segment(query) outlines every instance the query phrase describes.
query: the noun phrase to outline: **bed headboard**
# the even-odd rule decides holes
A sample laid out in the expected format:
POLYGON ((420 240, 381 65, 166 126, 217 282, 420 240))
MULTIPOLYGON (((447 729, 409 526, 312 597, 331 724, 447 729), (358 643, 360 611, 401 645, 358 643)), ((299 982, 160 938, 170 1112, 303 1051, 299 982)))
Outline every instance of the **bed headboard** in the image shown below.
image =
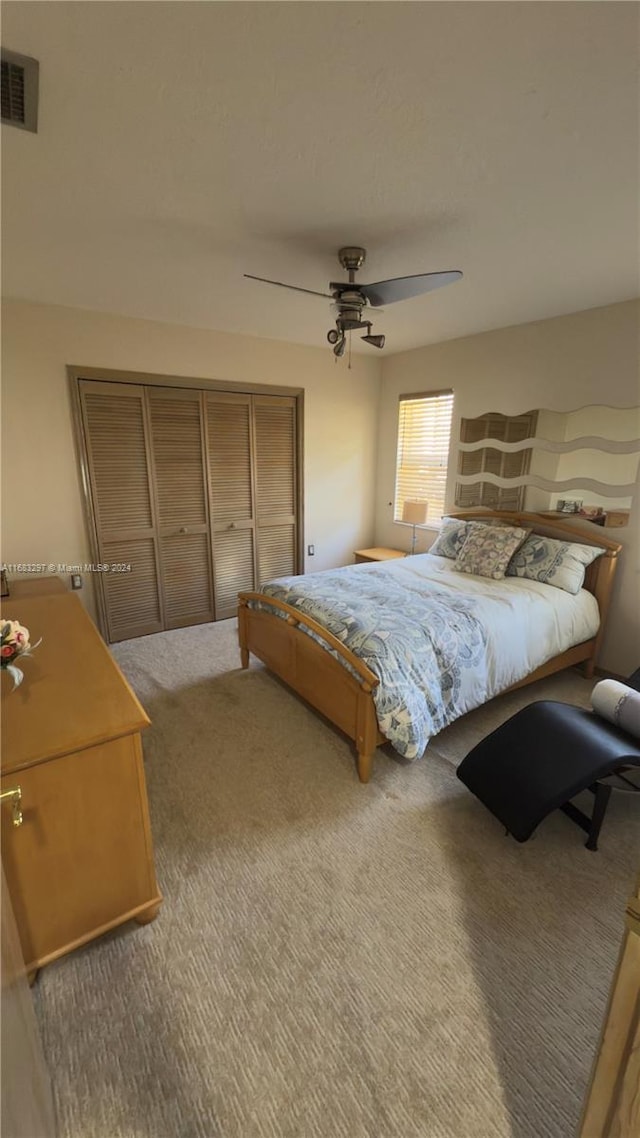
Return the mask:
POLYGON ((478 507, 474 509, 450 512, 447 516, 468 520, 487 522, 496 521, 526 528, 537 534, 565 541, 591 545, 603 548, 605 552, 586 568, 584 587, 595 596, 599 606, 601 621, 598 643, 604 630, 619 554, 622 548, 620 544, 606 535, 604 531, 595 533, 593 524, 575 519, 552 517, 542 514, 523 512, 492 511, 478 507))

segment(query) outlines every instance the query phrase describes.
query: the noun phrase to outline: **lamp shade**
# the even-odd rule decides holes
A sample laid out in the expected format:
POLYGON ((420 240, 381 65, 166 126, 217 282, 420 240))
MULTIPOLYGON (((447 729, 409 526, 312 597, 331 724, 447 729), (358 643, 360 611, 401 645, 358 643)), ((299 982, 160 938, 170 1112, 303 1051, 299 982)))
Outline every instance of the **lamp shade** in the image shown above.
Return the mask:
POLYGON ((428 509, 428 502, 424 500, 405 500, 403 505, 402 522, 414 525, 421 525, 426 522, 428 509))

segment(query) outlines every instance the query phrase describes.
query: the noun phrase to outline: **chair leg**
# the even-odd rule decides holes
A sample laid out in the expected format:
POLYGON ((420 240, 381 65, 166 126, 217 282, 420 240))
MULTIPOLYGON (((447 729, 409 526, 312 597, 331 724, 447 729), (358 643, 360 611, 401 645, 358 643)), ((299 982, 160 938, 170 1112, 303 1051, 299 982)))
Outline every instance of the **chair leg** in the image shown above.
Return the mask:
POLYGON ((601 828, 612 791, 612 787, 601 783, 597 783, 594 792, 595 798, 590 827, 587 840, 585 844, 586 848, 593 851, 597 851, 597 843, 601 828))

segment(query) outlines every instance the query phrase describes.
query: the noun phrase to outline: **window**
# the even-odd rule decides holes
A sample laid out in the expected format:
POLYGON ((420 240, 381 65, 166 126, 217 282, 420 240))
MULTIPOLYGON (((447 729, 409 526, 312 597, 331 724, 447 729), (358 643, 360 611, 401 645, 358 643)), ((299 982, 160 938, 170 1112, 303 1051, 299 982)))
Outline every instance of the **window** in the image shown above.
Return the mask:
POLYGON ((404 501, 408 499, 422 499, 428 502, 428 522, 439 522, 445 511, 445 499, 453 404, 453 391, 440 391, 432 393, 400 396, 394 513, 394 521, 402 521, 404 501))

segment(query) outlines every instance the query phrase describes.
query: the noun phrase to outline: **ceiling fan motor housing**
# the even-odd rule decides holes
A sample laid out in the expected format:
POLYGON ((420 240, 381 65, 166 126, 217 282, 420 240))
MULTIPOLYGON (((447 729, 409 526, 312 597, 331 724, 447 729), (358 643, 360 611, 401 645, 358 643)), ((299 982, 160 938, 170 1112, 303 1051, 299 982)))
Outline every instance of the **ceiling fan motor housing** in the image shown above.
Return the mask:
POLYGON ((337 301, 338 313, 337 323, 345 330, 353 329, 360 327, 362 320, 362 311, 365 306, 366 301, 362 294, 356 290, 350 290, 342 293, 337 301))

